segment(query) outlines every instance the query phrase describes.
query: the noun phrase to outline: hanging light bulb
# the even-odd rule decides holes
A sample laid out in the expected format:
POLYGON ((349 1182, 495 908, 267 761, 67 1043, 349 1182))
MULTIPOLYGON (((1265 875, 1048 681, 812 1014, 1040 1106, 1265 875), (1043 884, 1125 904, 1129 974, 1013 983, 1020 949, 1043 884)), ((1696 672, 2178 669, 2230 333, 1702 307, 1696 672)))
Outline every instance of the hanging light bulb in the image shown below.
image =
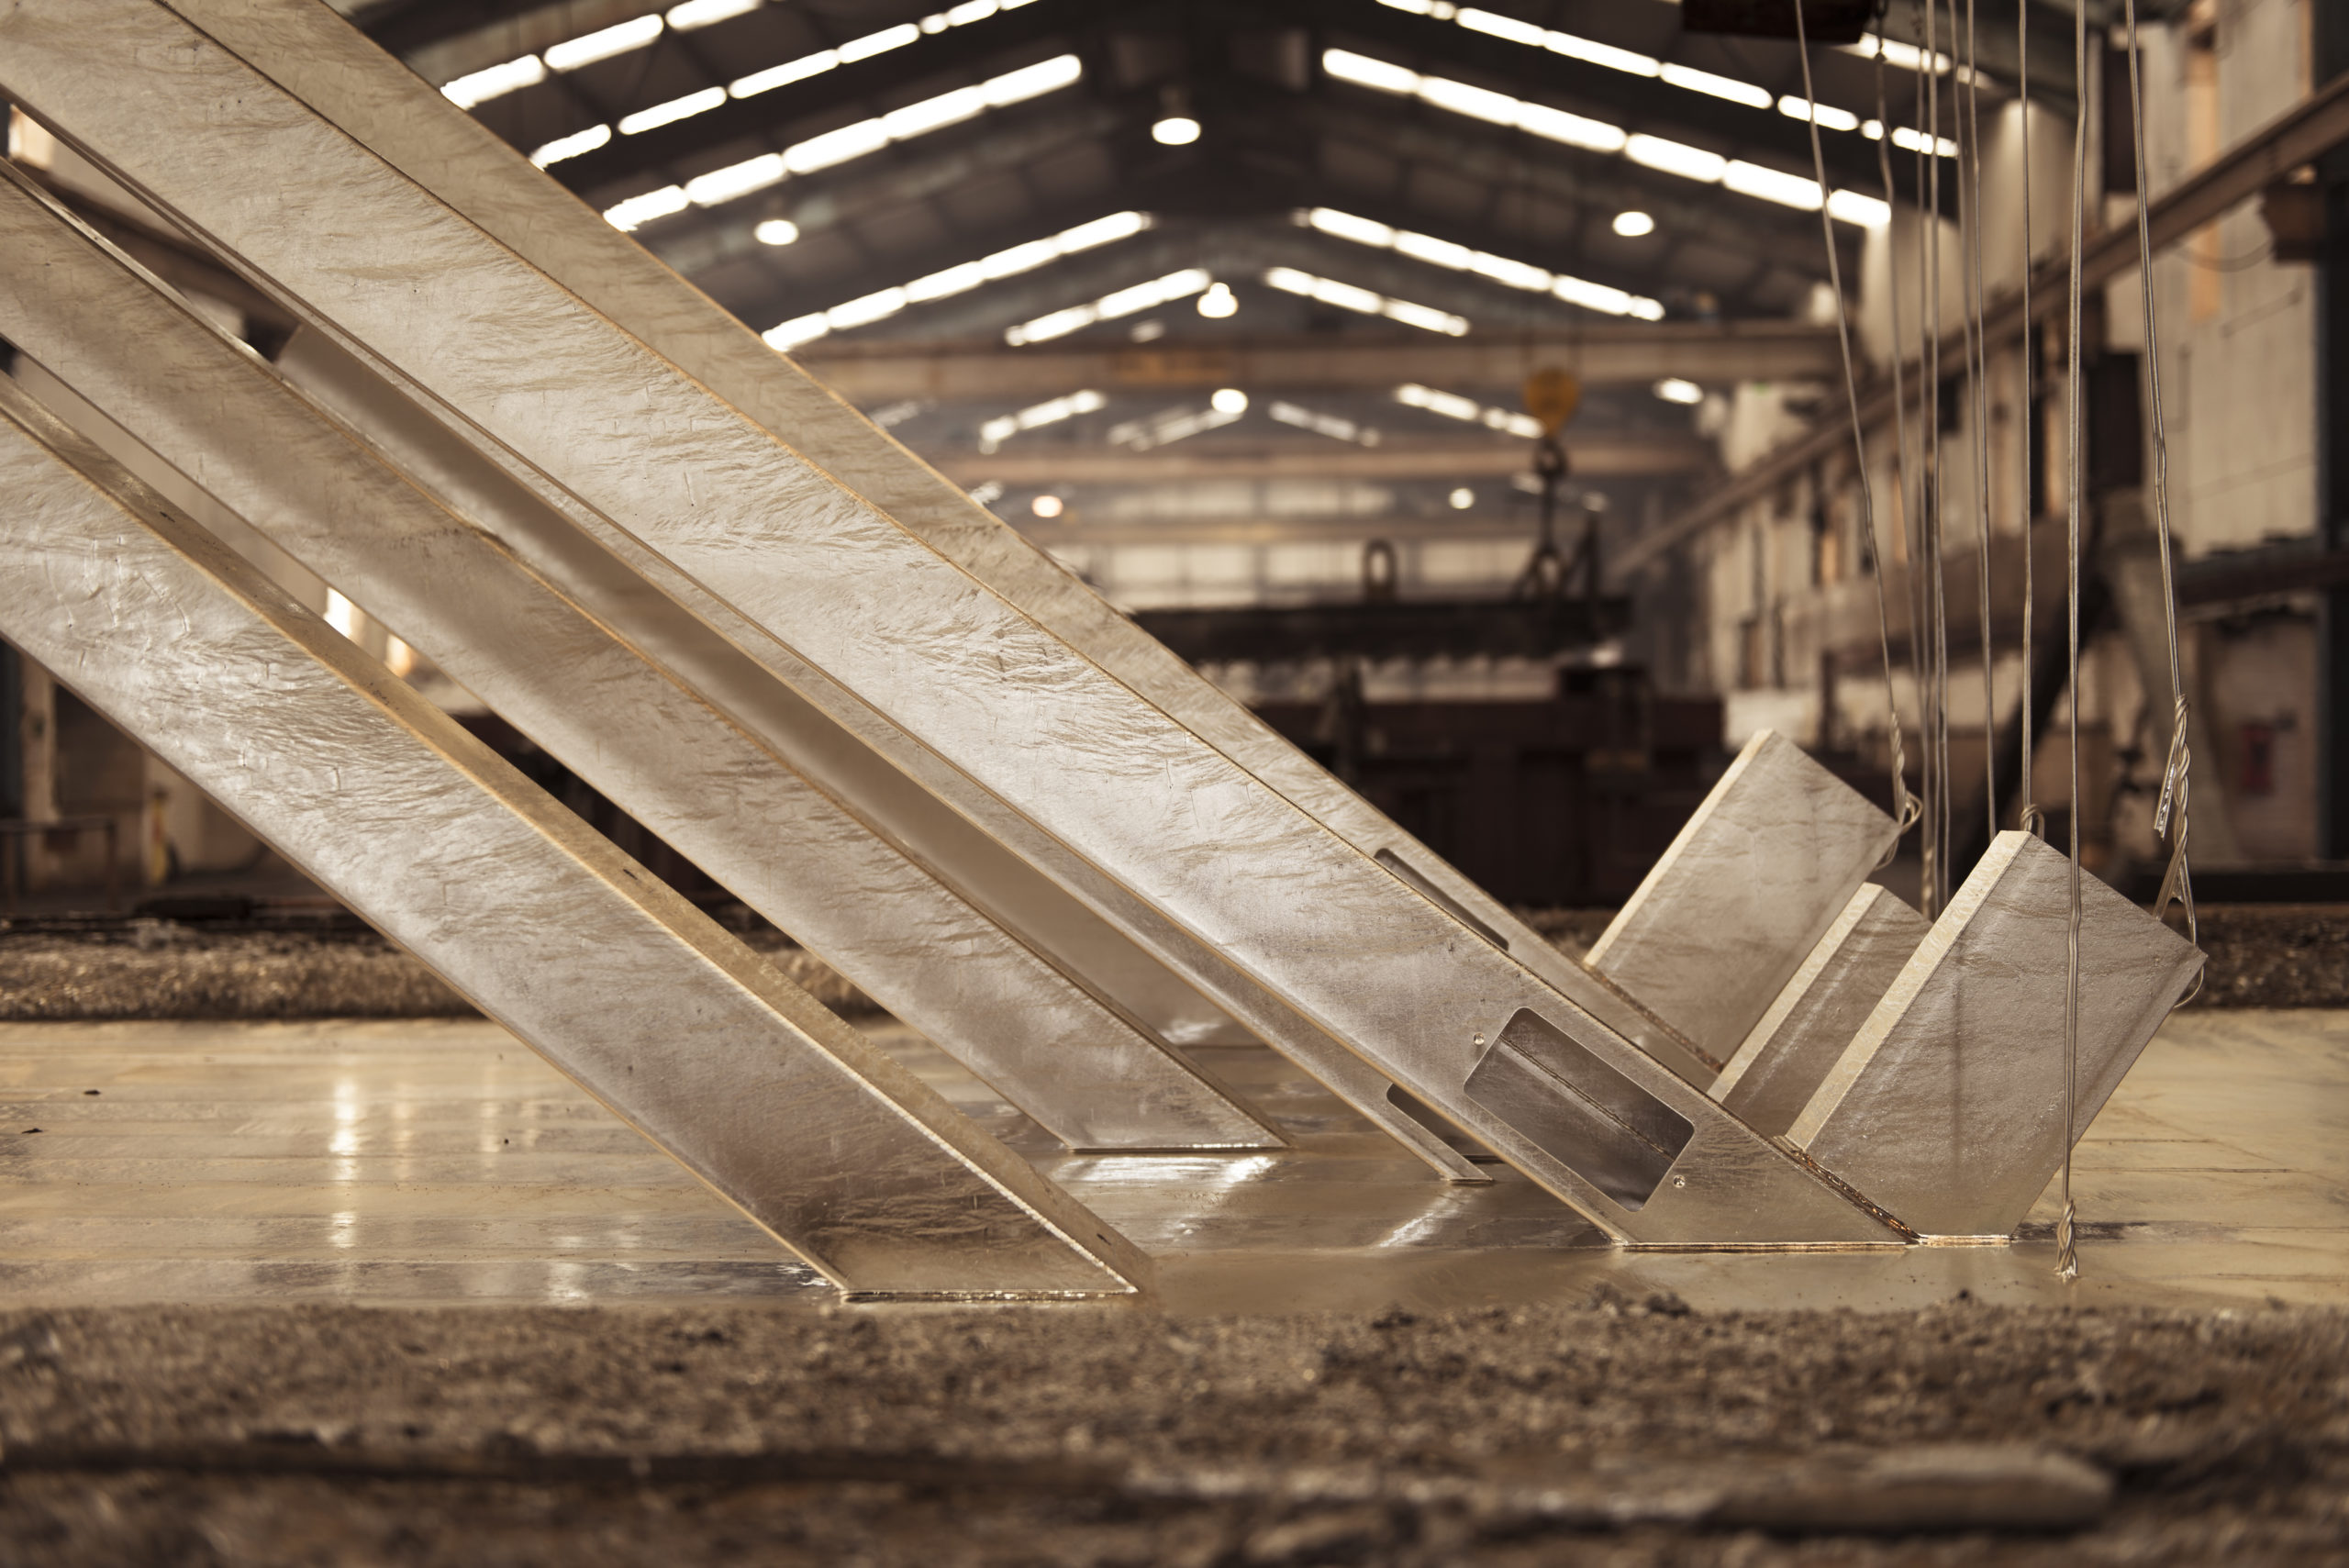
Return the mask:
POLYGON ((1186 92, 1179 86, 1171 85, 1163 89, 1161 95, 1161 113, 1152 128, 1152 139, 1163 146, 1182 146, 1195 142, 1201 135, 1201 126, 1190 113, 1186 92))
POLYGON ((1236 297, 1226 283, 1216 282, 1199 295, 1196 307, 1201 316, 1214 319, 1227 318, 1235 314, 1238 307, 1236 297))

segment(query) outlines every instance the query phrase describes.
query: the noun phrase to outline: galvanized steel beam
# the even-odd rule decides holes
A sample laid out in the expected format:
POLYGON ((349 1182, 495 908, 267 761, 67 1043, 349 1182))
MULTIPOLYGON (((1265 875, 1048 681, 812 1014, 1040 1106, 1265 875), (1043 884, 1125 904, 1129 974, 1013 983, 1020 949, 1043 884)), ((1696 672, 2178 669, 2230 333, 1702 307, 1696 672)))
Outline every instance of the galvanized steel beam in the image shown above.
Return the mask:
POLYGON ((1395 1080, 1621 1240, 1659 1243, 1887 1241, 1897 1233, 1481 939, 989 591, 588 306, 326 126, 214 42, 137 0, 87 0, 69 24, 21 9, 0 13, 0 87, 219 253, 473 430, 527 484, 844 725, 857 725, 912 775, 1113 919, 1358 1106, 1365 1084, 1337 1070, 1342 1057, 1395 1080), (1626 1099, 1688 1129, 1643 1195, 1599 1179, 1584 1147, 1555 1133, 1626 1099), (1509 1049, 1535 1071, 1502 1102, 1469 1084, 1507 1030, 1549 1032, 1576 1051, 1509 1049), (240 158, 222 161, 217 144, 230 125, 240 158), (306 224, 300 215, 330 209, 352 221, 306 224))
POLYGON ((1711 1088, 1712 1095, 1758 1130, 1773 1136, 1785 1134, 1931 930, 1930 922, 1885 887, 1869 884, 1860 888, 1731 1059, 1711 1088))
POLYGON ((1075 1149, 1267 1148, 1284 1140, 1173 1053, 1061 975, 495 543, 401 478, 215 325, 165 295, 127 259, 22 183, 0 173, 0 333, 202 490, 384 623, 586 781, 1075 1149))
MULTIPOLYGON (((2064 1112, 2069 860, 2030 833, 2000 833, 1785 1136, 1923 1235, 2000 1238, 2011 1234, 2055 1173, 2066 1144, 2064 1112)), ((2068 1140, 2076 1141, 2201 968, 2203 954, 2092 874, 2083 876, 2076 1104, 2068 1140)))
MULTIPOLYGON (((1706 1081, 1713 1069, 1681 1039, 1575 964, 1521 920, 1118 613, 1064 569, 875 428, 563 193, 507 145, 384 58, 326 8, 292 0, 179 0, 174 6, 330 121, 801 453, 820 453, 823 470, 1363 853, 1410 869, 1403 884, 1474 923, 1549 985, 1686 1076, 1706 1081)), ((1317 1050, 1307 1029, 1293 1047, 1315 1054, 1324 1081, 1454 1179, 1478 1179, 1473 1167, 1390 1106, 1377 1077, 1317 1050)), ((1192 946, 1193 962, 1216 966, 1216 953, 1192 946)))
POLYGON ((1586 964, 1664 1019, 1720 1063, 1731 1056, 1895 841, 1895 822, 1784 737, 1765 729, 1751 740, 1585 957, 1586 964))
POLYGON ((0 383, 0 632, 188 778, 232 807, 250 828, 846 1291, 860 1295, 939 1297, 1128 1295, 1148 1284, 1148 1262, 1094 1217, 337 634, 13 386, 0 383))

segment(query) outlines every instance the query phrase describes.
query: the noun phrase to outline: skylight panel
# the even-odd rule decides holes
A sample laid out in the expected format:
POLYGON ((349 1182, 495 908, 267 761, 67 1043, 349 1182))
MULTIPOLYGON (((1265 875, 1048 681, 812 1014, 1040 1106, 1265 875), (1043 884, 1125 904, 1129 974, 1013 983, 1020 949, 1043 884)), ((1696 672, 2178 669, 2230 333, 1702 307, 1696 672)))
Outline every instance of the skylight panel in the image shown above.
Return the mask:
POLYGON ((909 302, 907 293, 903 287, 892 287, 863 295, 830 308, 825 314, 828 326, 834 330, 843 330, 870 324, 900 312, 909 302))
POLYGON ((891 140, 906 139, 977 117, 988 107, 985 89, 974 86, 952 91, 899 108, 880 117, 884 130, 891 140))
POLYGON ((984 85, 989 106, 1005 107, 1076 83, 1083 73, 1079 56, 1072 53, 1060 56, 989 79, 984 85))
POLYGON ((1793 175, 1741 161, 1730 162, 1720 180, 1726 188, 1752 196, 1804 210, 1816 211, 1822 203, 1819 184, 1810 178, 1793 175))
POLYGON ((1773 106, 1773 95, 1764 88, 1731 78, 1677 64, 1664 63, 1659 69, 1660 78, 1668 84, 1765 110, 1773 106))
POLYGON ((542 52, 545 64, 553 71, 565 73, 651 44, 664 31, 662 17, 655 14, 637 17, 552 46, 542 52))
POLYGON ((441 87, 442 95, 461 108, 470 109, 493 99, 545 81, 547 69, 536 56, 526 56, 455 78, 441 87))
POLYGON ((530 154, 530 161, 541 168, 596 150, 609 143, 614 133, 608 125, 598 125, 547 143, 530 154))
POLYGON ((664 13, 669 28, 679 31, 692 31, 746 14, 761 7, 765 0, 685 0, 664 13))
POLYGON ((1522 439, 1538 439, 1544 432, 1539 421, 1525 414, 1503 408, 1485 406, 1471 398, 1460 395, 1440 391, 1417 384, 1405 384, 1396 388, 1393 395, 1397 402, 1465 423, 1473 423, 1522 439))
POLYGON ((919 27, 907 22, 840 45, 837 52, 841 63, 852 63, 917 42, 921 36, 919 27))
POLYGON ((788 352, 799 346, 827 335, 830 329, 824 312, 817 312, 781 323, 762 335, 764 341, 778 351, 788 352))
POLYGON ((688 200, 695 205, 707 206, 737 199, 778 183, 788 175, 784 157, 770 152, 704 174, 687 182, 685 188, 688 200))
POLYGON ((1720 155, 1652 135, 1632 135, 1626 143, 1625 155, 1635 163, 1706 183, 1719 183, 1730 161, 1720 155))
MULTIPOLYGON (((1816 106, 1816 120, 1823 128, 1847 132, 1860 128, 1862 121, 1856 114, 1821 103, 1816 106)), ((1813 118, 1811 107, 1804 99, 1789 95, 1779 98, 1778 108, 1783 115, 1799 121, 1813 118)), ((1876 128, 1871 134, 1871 139, 1881 136, 1881 126, 1870 121, 1876 128)))
POLYGON ((1546 139, 1603 153, 1620 153, 1627 140, 1627 133, 1616 126, 1539 104, 1520 104, 1516 121, 1520 128, 1546 139))
POLYGON ((716 109, 727 101, 727 91, 721 87, 710 87, 626 116, 618 121, 618 128, 622 135, 635 135, 716 109))
POLYGON ((1433 264, 1458 271, 1468 270, 1475 253, 1468 247, 1412 231, 1397 231, 1391 242, 1393 249, 1405 255, 1433 264))
POLYGON ((647 222, 685 210, 690 202, 683 186, 672 185, 628 198, 605 210, 603 216, 609 224, 624 232, 631 231, 647 222))
POLYGON ((1652 57, 1565 33, 1553 31, 1545 35, 1543 45, 1550 51, 1622 72, 1653 78, 1660 76, 1664 68, 1662 62, 1652 57))
POLYGON ((983 423, 979 428, 979 450, 986 454, 996 451, 1003 441, 1019 433, 1105 408, 1108 400, 1101 391, 1087 389, 1063 395, 983 423))
POLYGON ((858 122, 791 146, 782 154, 791 172, 806 174, 877 151, 892 140, 879 117, 858 122))
POLYGON ((1267 407, 1268 416, 1274 420, 1335 439, 1367 447, 1376 447, 1382 439, 1381 432, 1376 428, 1358 424, 1354 421, 1285 401, 1275 401, 1267 407))
POLYGON ((959 294, 979 286, 989 279, 979 261, 963 263, 916 280, 904 285, 908 300, 914 303, 924 303, 959 294))
POLYGON ((1323 51, 1323 68, 1330 76, 1375 90, 1405 95, 1416 95, 1421 80, 1418 73, 1402 67, 1342 50, 1332 49, 1323 51))
POLYGON ((841 62, 837 50, 827 50, 751 73, 734 81, 729 87, 729 95, 738 99, 754 96, 832 70, 841 62))
POLYGON ((1273 267, 1261 276, 1269 287, 1366 315, 1379 316, 1427 330, 1451 336, 1464 336, 1470 325, 1464 317, 1411 302, 1392 299, 1364 288, 1286 267, 1273 267))
POLYGON ((1205 269, 1187 269, 1103 296, 1093 303, 1068 307, 1006 329, 1005 340, 1014 347, 1061 337, 1104 320, 1114 319, 1206 291, 1214 281, 1205 269))
POLYGON ((1397 229, 1333 209, 1315 208, 1295 214, 1296 220, 1317 230, 1374 248, 1388 249, 1431 264, 1475 273, 1505 285, 1532 292, 1554 293, 1561 298, 1586 307, 1647 319, 1662 319, 1664 313, 1661 302, 1552 273, 1545 269, 1419 233, 1397 229))

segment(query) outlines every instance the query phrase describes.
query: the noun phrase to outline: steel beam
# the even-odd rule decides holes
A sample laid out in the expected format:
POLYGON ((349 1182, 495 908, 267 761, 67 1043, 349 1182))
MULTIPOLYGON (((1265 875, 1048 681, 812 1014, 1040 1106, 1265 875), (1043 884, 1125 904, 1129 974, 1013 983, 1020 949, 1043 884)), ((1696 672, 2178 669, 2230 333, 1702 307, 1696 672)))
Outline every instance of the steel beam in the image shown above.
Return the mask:
MULTIPOLYGON (((1063 642, 678 368, 363 150, 209 38, 141 0, 88 0, 70 20, 22 10, 0 13, 0 86, 119 180, 463 427, 520 481, 841 724, 855 727, 930 789, 1122 926, 1358 1106, 1367 1084, 1341 1058, 1419 1096, 1620 1240, 1657 1243, 1884 1243, 1898 1234, 1454 918, 1063 642), (1689 1129, 1637 1204, 1550 1129, 1591 1104, 1588 1074, 1555 1072, 1504 1104, 1468 1084, 1507 1029, 1547 1030, 1600 1068, 1608 1104, 1628 1097, 1689 1129), (224 126, 241 157, 218 156, 224 126)), ((297 8, 271 6, 257 32, 284 39, 297 8)), ((996 524, 985 545, 1026 548, 996 524)), ((812 429, 796 439, 848 461, 812 429)), ((294 75, 303 63, 280 53, 272 68, 294 75)))
MULTIPOLYGON (((2065 856, 2027 832, 2001 832, 1835 1064, 1786 1137, 1923 1235, 2002 1237, 2012 1233, 2056 1172, 2065 1146, 2064 1074, 2070 863, 2065 856)), ((2076 1141, 2203 965, 2201 952, 2092 874, 2083 876, 2076 1095, 2069 1140, 2076 1141)))
MULTIPOLYGON (((801 449, 820 445, 830 474, 1364 853, 1410 868, 1409 889, 1437 896, 1447 914, 1463 909, 1546 983, 1683 1073, 1708 1078, 1710 1071, 1685 1042, 1589 976, 1524 924, 1100 600, 1069 573, 800 374, 584 209, 562 198, 517 154, 384 62, 322 10, 276 0, 188 0, 177 7, 265 61, 273 80, 296 84, 305 103, 400 169, 774 434, 801 449)), ((1332 1089, 1458 1180, 1475 1174, 1446 1144, 1393 1108, 1375 1071, 1330 1054, 1318 1029, 1297 1028, 1286 1005, 1271 1013, 1332 1089)), ((1152 909, 1128 908, 1129 929, 1150 929, 1186 955, 1176 965, 1231 981, 1216 946, 1189 940, 1152 909)), ((1121 891, 1093 878, 1093 898, 1119 903, 1121 891)), ((1053 859, 1058 844, 1041 841, 1039 862, 1053 859)), ((1063 864, 1060 876, 1090 877, 1063 864)))
POLYGON ((1881 885, 1861 886, 1729 1062, 1710 1090, 1714 1096, 1758 1130, 1778 1137, 1792 1125, 1931 929, 1930 921, 1881 885))
POLYGON ((1233 384, 1254 391, 1388 390, 1408 382, 1450 390, 1501 390, 1514 396, 1532 372, 1551 368, 1569 370, 1587 387, 1645 386, 1669 376, 1711 384, 1738 381, 1820 379, 1841 373, 1833 331, 1782 322, 1593 324, 1583 330, 1443 339, 1422 333, 1412 339, 1335 337, 1241 338, 1133 346, 1095 343, 1030 346, 1009 354, 994 339, 810 344, 796 356, 802 366, 843 398, 867 405, 903 398, 1012 400, 1091 387, 1108 392, 1203 391, 1233 384))
MULTIPOLYGON (((1091 593, 1080 582, 792 366, 554 187, 502 142, 388 63, 324 10, 280 0, 189 0, 178 8, 229 40, 337 126, 450 204, 778 437, 823 447, 831 474, 1362 852, 1410 868, 1407 887, 1462 910, 1546 982, 1678 1071, 1703 1079, 1710 1070, 1684 1040, 1624 1002, 1499 905, 1091 593)), ((1291 1029, 1290 1051, 1313 1057, 1316 1072, 1344 1098, 1453 1179, 1479 1179, 1475 1167, 1391 1102, 1377 1070, 1327 1050, 1317 1029, 1291 1029)), ((1097 977, 1119 953, 1103 953, 1106 934, 1052 917, 1041 932, 1033 922, 1038 889, 1019 889, 1011 924, 1047 942, 1082 940, 1081 971, 1097 977)), ((1129 933, 1146 929, 1180 949, 1194 972, 1219 970, 1215 950, 1188 940, 1152 912, 1127 905, 1129 933)), ((890 783, 864 770, 837 774, 836 795, 869 798, 890 783)), ((979 834, 947 842, 932 825, 920 825, 930 851, 984 852, 979 834)), ((830 736, 807 741, 826 760, 864 762, 830 736)), ((1121 892, 1095 878, 1086 882, 1096 900, 1119 905, 1121 892)), ((1121 979, 1147 979, 1141 964, 1119 963, 1121 979)), ((772 723, 800 723, 814 712, 804 707, 772 723)))
POLYGON ((402 479, 213 324, 166 296, 126 258, 21 183, 0 174, 0 240, 14 262, 0 277, 0 333, 166 462, 181 475, 385 624, 596 788, 1072 1146, 1083 1149, 1265 1148, 1284 1140, 1182 1060, 1060 974, 495 542, 402 479))
MULTIPOLYGON (((1039 441, 1028 449, 985 453, 966 450, 932 453, 931 460, 949 479, 965 487, 988 480, 1010 485, 1134 484, 1338 477, 1363 480, 1505 478, 1532 472, 1533 447, 1509 437, 1442 443, 1382 442, 1376 447, 1354 446, 1328 439, 1234 446, 1208 444, 1141 453, 1039 441)), ((1696 439, 1595 437, 1564 442, 1576 479, 1668 478, 1706 472, 1716 465, 1711 450, 1696 439)))
POLYGON ((942 1296, 1130 1295, 1150 1279, 1146 1259, 930 1089, 526 781, 473 739, 13 386, 0 384, 0 474, 8 522, 0 531, 0 632, 188 778, 236 809, 247 825, 842 1288, 861 1296, 942 1296))
POLYGON ((1678 1030, 1719 1062, 1731 1056, 1897 839, 1894 821, 1782 736, 1765 729, 1752 739, 1587 953, 1584 962, 1678 1030))
MULTIPOLYGON (((859 714, 873 732, 838 723, 602 548, 530 490, 464 443, 358 361, 306 328, 297 332, 277 361, 282 372, 353 428, 419 485, 487 533, 599 622, 647 654, 897 850, 1124 1015, 1140 1019, 1156 1038, 1185 1045, 1247 1038, 1220 1009, 1062 889, 896 767, 884 751, 903 740, 876 718, 859 714)), ((778 651, 776 661, 818 686, 824 679, 778 651)))

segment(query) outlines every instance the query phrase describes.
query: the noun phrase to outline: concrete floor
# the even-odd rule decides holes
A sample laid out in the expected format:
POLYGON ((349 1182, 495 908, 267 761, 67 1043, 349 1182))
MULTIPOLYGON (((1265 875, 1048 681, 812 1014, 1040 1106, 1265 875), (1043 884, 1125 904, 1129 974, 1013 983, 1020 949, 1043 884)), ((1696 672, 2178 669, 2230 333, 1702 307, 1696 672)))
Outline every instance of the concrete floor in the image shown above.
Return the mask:
MULTIPOLYGON (((828 1286, 495 1026, 469 1020, 307 1024, 34 1024, 0 1029, 0 1303, 54 1307, 160 1302, 829 1303, 828 1286)), ((1698 1307, 1914 1307, 1968 1291, 1976 1301, 2194 1307, 2339 1302, 2349 1269, 2349 1011, 2189 1012, 2173 1019, 2081 1144, 2076 1183, 2084 1223, 2083 1279, 2067 1288, 2051 1276, 2050 1200, 2015 1245, 1871 1254, 1711 1255, 1616 1252, 1574 1216, 1509 1173, 1489 1188, 1446 1187, 1268 1052, 1221 1050, 1209 1063, 1298 1134, 1295 1153, 1216 1158, 1067 1156, 909 1031, 885 1023, 875 1035, 1160 1260, 1163 1302, 1175 1313, 1262 1313, 1582 1300, 1603 1284, 1639 1298, 1668 1290, 1698 1307)))

